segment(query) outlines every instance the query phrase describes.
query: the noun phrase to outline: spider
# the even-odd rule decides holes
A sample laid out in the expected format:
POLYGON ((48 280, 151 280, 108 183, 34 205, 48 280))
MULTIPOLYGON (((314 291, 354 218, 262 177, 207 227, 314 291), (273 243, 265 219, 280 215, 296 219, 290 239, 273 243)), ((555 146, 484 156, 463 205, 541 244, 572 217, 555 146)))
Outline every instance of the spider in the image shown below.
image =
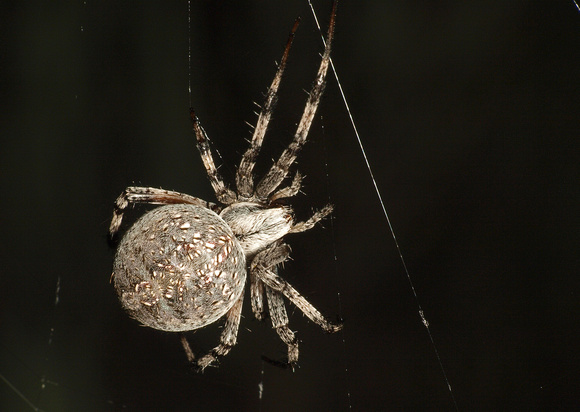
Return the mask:
POLYGON ((237 193, 226 186, 215 165, 206 134, 193 110, 190 113, 199 152, 219 204, 209 202, 183 193, 148 187, 128 187, 116 200, 110 228, 110 238, 116 237, 127 207, 139 203, 163 205, 144 214, 126 233, 119 243, 114 261, 112 277, 120 302, 129 315, 144 325, 159 330, 181 333, 181 341, 189 361, 201 371, 227 354, 236 343, 241 316, 246 276, 248 271, 252 310, 258 320, 265 319, 265 299, 273 327, 288 348, 287 364, 293 368, 299 359, 298 341, 288 325, 288 317, 283 298, 285 297, 326 332, 338 332, 343 326, 329 321, 293 287, 278 275, 278 266, 289 258, 290 248, 284 241, 285 234, 307 231, 332 212, 332 206, 328 205, 316 212, 306 221, 294 222, 292 208, 281 204, 280 200, 296 196, 301 186, 301 176, 297 171, 288 186, 280 188, 305 141, 322 95, 329 62, 336 10, 334 1, 329 25, 326 44, 317 75, 293 140, 261 180, 256 185, 252 172, 268 126, 293 38, 299 22, 298 18, 291 31, 275 76, 269 88, 250 143, 242 158, 236 174, 237 193), (226 321, 218 345, 206 355, 196 358, 183 332, 198 329, 213 323, 223 317, 226 321))

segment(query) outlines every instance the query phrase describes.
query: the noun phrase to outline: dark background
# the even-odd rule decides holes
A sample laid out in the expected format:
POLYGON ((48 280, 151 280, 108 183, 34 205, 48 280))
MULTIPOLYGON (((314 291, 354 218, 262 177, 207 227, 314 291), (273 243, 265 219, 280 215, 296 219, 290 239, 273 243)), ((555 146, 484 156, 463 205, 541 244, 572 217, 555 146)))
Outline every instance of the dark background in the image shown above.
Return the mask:
MULTIPOLYGON (((303 192, 294 202, 299 219, 330 201, 337 207, 332 220, 305 234, 288 236, 294 255, 281 274, 329 317, 341 316, 346 320, 344 332, 328 336, 289 305, 291 326, 301 340, 300 368, 294 373, 263 363, 261 355, 282 359, 286 349, 269 325, 254 320, 246 298, 238 344, 219 366, 199 375, 189 369, 177 336, 137 326, 121 309, 109 280, 114 252, 105 242, 114 200, 127 185, 163 187, 214 200, 190 131, 188 82, 191 78, 192 103, 221 158, 223 176, 230 182, 251 130, 244 122, 255 123, 253 101, 262 102, 295 16, 303 16, 258 171, 262 172, 290 140, 318 65, 322 45, 306 1, 280 2, 202 1, 191 4, 191 77, 188 73, 187 2, 98 1, 56 2, 3 2, 1 35, 0 210, 0 376, 0 410, 12 411, 30 408, 16 391, 45 411, 168 410, 369 410, 452 410, 456 409, 427 333, 332 75, 298 167, 306 176, 303 192)), ((578 228, 579 48, 580 15, 572 1, 385 1, 340 3, 333 57, 442 362, 459 410, 569 410, 578 405, 578 228)), ((220 332, 218 323, 188 336, 198 354, 216 345, 220 332)), ((314 2, 324 28, 328 21, 330 1, 314 2)))

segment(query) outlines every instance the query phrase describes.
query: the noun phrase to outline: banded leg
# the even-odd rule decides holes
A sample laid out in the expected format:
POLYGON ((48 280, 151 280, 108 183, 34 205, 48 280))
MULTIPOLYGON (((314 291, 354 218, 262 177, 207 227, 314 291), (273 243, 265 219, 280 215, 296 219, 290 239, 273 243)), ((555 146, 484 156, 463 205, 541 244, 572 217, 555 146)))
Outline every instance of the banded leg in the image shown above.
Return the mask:
POLYGON ((190 114, 197 141, 197 147, 200 153, 201 158, 206 170, 210 183, 212 186, 219 202, 228 205, 234 203, 237 198, 236 194, 231 190, 225 186, 224 182, 215 165, 205 130, 200 125, 199 120, 192 109, 190 109, 190 114))
POLYGON ((266 287, 282 294, 287 298, 310 319, 327 332, 331 333, 336 332, 342 329, 342 324, 338 325, 330 322, 292 286, 272 270, 277 265, 283 262, 288 258, 290 251, 289 246, 284 243, 280 242, 259 253, 254 259, 250 265, 250 270, 266 287))
POLYGON ((273 268, 287 260, 290 253, 290 247, 286 244, 279 242, 272 245, 268 248, 258 253, 253 259, 250 265, 249 275, 250 277, 250 288, 252 309, 255 316, 258 320, 262 320, 265 318, 264 309, 264 285, 257 274, 258 268, 273 268))
POLYGON ((114 206, 114 211, 109 230, 111 239, 115 236, 122 222, 123 214, 130 205, 138 203, 155 204, 189 204, 196 205, 216 211, 218 211, 217 206, 214 204, 186 194, 157 188, 145 187, 127 187, 123 192, 116 200, 114 206))
POLYGON ((267 288, 270 288, 282 294, 287 298, 312 321, 321 327, 325 331, 329 333, 333 333, 342 329, 342 324, 334 324, 329 321, 291 285, 272 271, 261 268, 261 269, 257 271, 257 275, 267 288))
POLYGON ((261 198, 265 198, 277 188, 286 176, 290 167, 296 158, 306 141, 308 133, 318 107, 324 88, 326 76, 330 62, 330 53, 334 30, 337 2, 334 1, 330 20, 325 48, 317 75, 293 140, 289 146, 284 151, 276 163, 271 168, 258 184, 256 191, 256 195, 261 198))
POLYGON ((221 335, 219 345, 212 349, 209 353, 195 361, 193 354, 185 338, 182 339, 182 343, 189 361, 194 363, 198 370, 201 372, 208 366, 215 361, 229 353, 232 347, 236 344, 243 304, 243 292, 232 308, 228 312, 226 315, 226 321, 221 335))
POLYGON ((296 173, 290 186, 285 187, 279 190, 269 197, 270 204, 278 199, 288 198, 297 195, 301 188, 302 176, 298 171, 296 173))
POLYGON ((315 212, 311 218, 306 221, 297 223, 293 225, 289 231, 289 233, 297 233, 306 231, 314 227, 318 222, 331 213, 333 209, 333 205, 327 205, 322 209, 315 212))
POLYGON ((288 346, 288 359, 287 363, 292 367, 297 363, 299 355, 298 341, 297 340, 294 333, 288 327, 289 322, 287 313, 282 295, 270 288, 266 288, 268 307, 273 328, 275 329, 281 339, 288 346))
POLYGON ((264 285, 257 277, 254 273, 250 271, 250 286, 251 304, 252 310, 256 318, 260 321, 265 320, 264 301, 264 285))
POLYGON ((236 176, 236 183, 239 194, 244 197, 250 197, 253 193, 254 185, 252 173, 258 155, 261 148, 276 101, 278 89, 280 84, 294 36, 299 24, 299 19, 297 19, 291 31, 285 47, 283 55, 274 78, 269 88, 255 127, 250 146, 244 154, 241 160, 236 176))

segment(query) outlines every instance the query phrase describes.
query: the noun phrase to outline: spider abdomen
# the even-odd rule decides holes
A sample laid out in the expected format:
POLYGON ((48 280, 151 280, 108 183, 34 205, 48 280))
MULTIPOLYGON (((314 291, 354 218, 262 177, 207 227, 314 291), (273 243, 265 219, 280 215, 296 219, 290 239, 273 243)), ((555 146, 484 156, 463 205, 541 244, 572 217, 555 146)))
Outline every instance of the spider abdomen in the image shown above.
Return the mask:
POLYGON ((114 263, 113 274, 115 287, 122 304, 129 314, 144 325, 161 330, 175 332, 193 330, 211 324, 224 315, 234 304, 243 292, 246 275, 246 264, 243 250, 226 222, 211 210, 195 205, 177 204, 158 207, 142 216, 127 232, 119 244, 114 263))

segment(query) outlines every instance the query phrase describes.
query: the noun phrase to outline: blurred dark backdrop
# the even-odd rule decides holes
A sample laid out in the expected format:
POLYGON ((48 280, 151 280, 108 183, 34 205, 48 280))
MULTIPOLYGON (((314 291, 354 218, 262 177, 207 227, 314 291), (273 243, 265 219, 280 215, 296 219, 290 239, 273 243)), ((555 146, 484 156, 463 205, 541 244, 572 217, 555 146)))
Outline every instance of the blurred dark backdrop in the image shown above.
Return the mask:
MULTIPOLYGON (((221 158, 223 176, 230 180, 251 132, 245 122, 255 123, 253 100, 260 103, 273 76, 292 23, 299 14, 302 18, 258 172, 290 141, 320 59, 321 41, 305 1, 202 1, 191 4, 191 77, 188 68, 188 7, 186 1, 3 2, 1 20, 0 225, 0 374, 16 388, 0 382, 0 410, 15 411, 29 408, 16 391, 45 411, 168 410, 348 410, 455 410, 434 353, 332 76, 298 168, 308 177, 295 204, 299 218, 330 201, 336 205, 333 221, 302 235, 288 236, 294 255, 282 274, 325 313, 346 319, 344 334, 326 335, 291 308, 291 326, 302 342, 300 368, 294 373, 263 364, 261 355, 282 359, 286 349, 269 325, 254 321, 247 298, 238 344, 219 366, 199 375, 189 370, 177 336, 140 327, 124 314, 109 283, 113 254, 105 239, 114 200, 127 185, 159 186, 214 200, 190 131, 188 82, 191 78, 192 103, 221 158)), ((578 181, 580 15, 572 1, 380 1, 340 3, 333 57, 419 297, 460 410, 569 410, 578 405, 578 181)), ((198 353, 214 346, 220 333, 218 324, 188 336, 198 353)), ((330 1, 314 1, 324 27, 328 21, 330 1)))

